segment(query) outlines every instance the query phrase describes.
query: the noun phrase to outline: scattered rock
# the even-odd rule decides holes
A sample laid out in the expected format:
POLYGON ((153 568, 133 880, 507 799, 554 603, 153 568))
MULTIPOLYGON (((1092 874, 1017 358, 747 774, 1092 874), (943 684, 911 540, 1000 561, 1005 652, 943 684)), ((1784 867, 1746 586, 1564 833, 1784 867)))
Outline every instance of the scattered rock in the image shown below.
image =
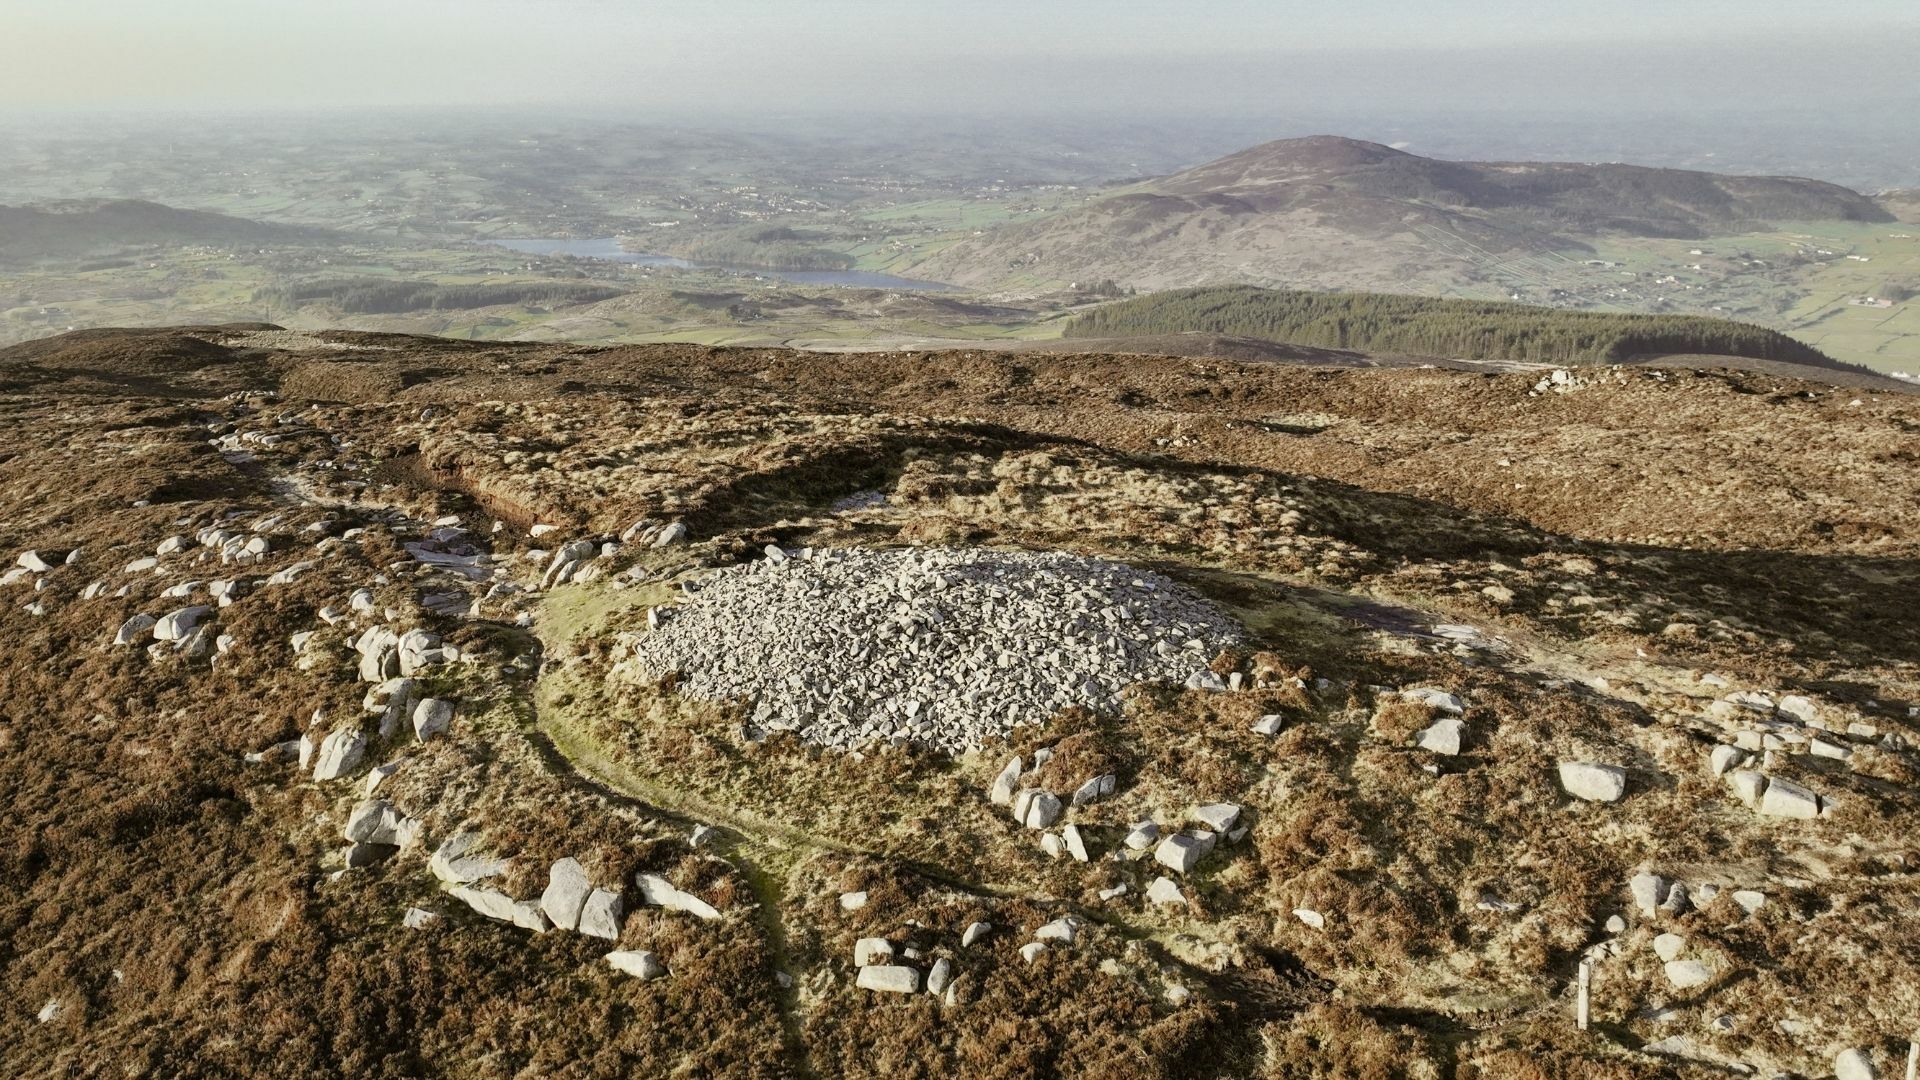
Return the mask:
POLYGON ((1137 823, 1132 826, 1124 842, 1129 849, 1136 851, 1142 851, 1152 846, 1159 838, 1159 828, 1155 822, 1150 820, 1137 823))
POLYGON ((343 831, 346 839, 358 843, 385 845, 397 847, 408 846, 417 836, 417 824, 403 815, 393 804, 385 800, 368 799, 358 803, 350 814, 343 831))
POLYGON ((839 894, 839 904, 843 911, 852 911, 862 909, 868 904, 869 894, 865 891, 855 891, 839 894))
POLYGON ((1020 817, 1026 827, 1034 829, 1046 829, 1057 821, 1063 809, 1060 798, 1050 792, 1040 789, 1028 789, 1032 793, 1025 803, 1024 812, 1020 817))
POLYGON ((983 921, 977 921, 968 925, 962 934, 961 943, 962 947, 970 947, 980 940, 991 931, 991 924, 983 921))
POLYGON ((1699 960, 1675 960, 1664 963, 1664 972, 1669 982, 1677 989, 1685 990, 1701 986, 1712 980, 1713 976, 1712 970, 1699 960))
POLYGON ((1210 850, 1210 846, 1197 838, 1183 833, 1176 833, 1163 840, 1155 850, 1156 861, 1182 875, 1189 873, 1210 850))
POLYGON ((517 901, 497 890, 483 886, 459 885, 450 890, 450 895, 462 901, 479 914, 498 921, 508 922, 537 933, 545 932, 548 928, 548 920, 537 901, 517 901))
POLYGON ((1072 918, 1064 917, 1043 925, 1035 931, 1035 941, 1059 941, 1065 944, 1072 944, 1077 936, 1077 924, 1072 918))
POLYGON ((1664 878, 1650 872, 1642 872, 1631 879, 1629 885, 1635 904, 1645 917, 1651 918, 1658 914, 1660 905, 1668 898, 1671 884, 1664 878))
POLYGON ((1300 922, 1316 930, 1324 930, 1326 923, 1324 915, 1317 910, 1306 908, 1294 908, 1292 913, 1300 922))
POLYGON ((405 928, 417 930, 435 928, 443 921, 442 916, 437 912, 417 907, 409 907, 404 911, 402 923, 405 928))
POLYGON ((1402 700, 1426 705, 1441 711, 1458 715, 1464 712, 1464 703, 1457 695, 1433 688, 1411 688, 1401 692, 1400 696, 1402 700))
POLYGON ((1103 774, 1089 779, 1079 786, 1070 798, 1070 805, 1077 807, 1091 803, 1110 796, 1115 792, 1117 785, 1117 777, 1113 774, 1103 774))
POLYGON ((1164 876, 1159 876, 1147 889, 1146 896, 1149 901, 1155 904, 1186 904, 1186 899, 1176 883, 1164 876))
POLYGON ((895 948, 891 941, 882 937, 862 937, 855 942, 853 953, 853 962, 858 967, 865 967, 882 963, 895 955, 895 948))
POLYGON ((927 979, 927 991, 931 994, 940 994, 946 990, 951 980, 952 964, 950 960, 944 957, 939 959, 934 963, 929 971, 927 979))
POLYGON ((1663 962, 1669 962, 1678 959, 1685 949, 1687 940, 1681 935, 1669 932, 1658 935, 1653 942, 1653 949, 1663 962))
POLYGON ((1737 797, 1749 807, 1757 809, 1770 781, 1765 774, 1756 771, 1744 769, 1737 769, 1727 774, 1728 783, 1737 797))
POLYGON ((611 966, 621 972, 644 982, 665 976, 669 971, 653 952, 642 950, 617 950, 606 954, 604 959, 611 966))
POLYGON ((1868 1050, 1859 1048, 1853 1048, 1842 1051, 1834 1058, 1835 1080, 1878 1080, 1879 1075, 1868 1050))
POLYGON ((609 940, 618 940, 624 911, 624 903, 620 893, 614 890, 596 888, 588 896, 582 907, 576 929, 581 934, 609 940))
POLYGON ((1619 801, 1625 794, 1626 770, 1615 766, 1585 762, 1561 762, 1558 767, 1560 783, 1568 793, 1582 800, 1607 803, 1619 801))

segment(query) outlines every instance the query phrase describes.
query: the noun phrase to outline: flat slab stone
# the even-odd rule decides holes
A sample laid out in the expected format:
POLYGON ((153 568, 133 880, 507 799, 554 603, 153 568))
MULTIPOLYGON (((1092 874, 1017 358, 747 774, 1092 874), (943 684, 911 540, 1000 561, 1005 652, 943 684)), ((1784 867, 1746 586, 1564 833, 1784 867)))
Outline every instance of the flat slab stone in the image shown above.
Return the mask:
POLYGON ((856 980, 857 987, 868 990, 908 994, 916 993, 919 989, 919 973, 916 968, 900 965, 861 967, 856 980))
POLYGON ((479 833, 463 831, 452 835, 439 846, 429 860, 429 869, 440 881, 456 884, 465 884, 496 876, 504 872, 507 866, 506 860, 484 854, 478 850, 481 840, 479 833))
POLYGON ((713 921, 722 917, 720 912, 698 896, 675 887, 665 878, 657 874, 641 873, 636 876, 636 883, 640 888, 644 902, 672 911, 686 912, 704 920, 713 921))

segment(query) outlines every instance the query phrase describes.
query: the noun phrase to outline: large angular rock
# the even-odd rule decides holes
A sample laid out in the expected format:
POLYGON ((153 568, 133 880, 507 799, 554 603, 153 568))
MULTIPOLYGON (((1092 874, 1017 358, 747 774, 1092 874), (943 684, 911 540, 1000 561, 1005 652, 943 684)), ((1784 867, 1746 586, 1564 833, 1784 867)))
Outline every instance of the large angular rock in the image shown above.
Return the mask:
POLYGON ((1090 855, 1083 836, 1077 826, 1071 824, 1064 827, 1061 834, 1067 851, 1075 860, 1083 863, 1090 862, 1090 855))
POLYGON ((592 885, 582 865, 573 857, 564 857, 550 866, 549 881, 540 900, 540 907, 555 927, 570 931, 578 928, 583 908, 592 890, 592 885))
POLYGON ((410 844, 417 837, 417 826, 387 800, 369 799, 357 804, 349 816, 343 832, 346 839, 358 843, 403 846, 410 844))
POLYGON ((688 538, 688 528, 683 522, 673 522, 662 528, 653 541, 652 546, 656 548, 664 548, 686 543, 688 538))
POLYGON ((642 981, 648 981, 667 975, 667 969, 653 952, 642 950, 617 950, 606 954, 605 959, 608 964, 619 971, 642 981))
POLYGON ((641 873, 635 877, 645 903, 669 910, 688 913, 704 920, 717 920, 722 917, 720 912, 698 896, 681 890, 674 886, 665 878, 657 874, 641 873))
POLYGON ((1615 766, 1586 762, 1561 762, 1558 767, 1560 783, 1568 793, 1582 800, 1607 803, 1616 802, 1624 797, 1626 785, 1626 770, 1615 766))
POLYGON ((214 609, 205 605, 194 605, 178 609, 157 620, 153 628, 156 640, 164 641, 184 639, 198 627, 202 619, 214 609))
POLYGON ((1165 838, 1155 850, 1155 861, 1183 875, 1194 869, 1211 847, 1199 839, 1184 833, 1176 833, 1165 838))
POLYGON ((1748 752, 1734 746, 1722 744, 1714 747, 1710 754, 1709 761, 1711 775, 1717 778, 1746 763, 1750 756, 1748 752))
POLYGON ((1769 785, 1769 778, 1764 774, 1757 771, 1745 769, 1737 769, 1727 774, 1727 780, 1730 787, 1738 798, 1748 806, 1757 809, 1769 785))
POLYGON ((313 780, 326 781, 348 775, 361 764, 365 755, 366 743, 362 734, 355 728, 348 727, 334 730, 321 741, 314 755, 313 780))
POLYGON ((1193 817, 1217 834, 1224 834, 1231 831, 1241 814, 1241 807, 1236 804, 1219 803, 1203 805, 1195 810, 1193 817))
POLYGON ((1819 816, 1820 802, 1816 794, 1804 786, 1773 777, 1767 785, 1758 802, 1757 809, 1762 815, 1802 819, 1812 819, 1819 816))
POLYGON ((1057 821, 1063 809, 1060 799, 1051 792, 1035 789, 1026 806, 1022 821, 1030 829, 1046 829, 1057 821))
POLYGON ((882 966, 869 966, 860 968, 856 981, 858 988, 876 991, 909 994, 919 991, 919 972, 912 967, 895 965, 882 966))
POLYGON ((577 926, 578 932, 584 935, 616 941, 620 934, 622 920, 624 913, 624 903, 619 892, 606 889, 594 889, 588 896, 581 910, 577 926))
POLYGON ((449 729, 455 710, 454 701, 438 698, 427 698, 419 701, 414 708, 412 719, 415 736, 422 741, 427 741, 434 735, 444 733, 449 729))
POLYGON ((60 556, 33 550, 28 550, 21 553, 16 560, 16 565, 33 573, 46 573, 52 571, 56 565, 60 564, 60 556))

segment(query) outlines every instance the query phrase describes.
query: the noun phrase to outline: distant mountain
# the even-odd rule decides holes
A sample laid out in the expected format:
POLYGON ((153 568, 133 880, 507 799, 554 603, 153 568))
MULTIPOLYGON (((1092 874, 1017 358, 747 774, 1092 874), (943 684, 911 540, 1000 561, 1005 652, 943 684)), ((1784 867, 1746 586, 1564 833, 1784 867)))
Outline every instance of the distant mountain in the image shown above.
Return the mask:
POLYGON ((1021 279, 1090 280, 1113 278, 1144 289, 1234 281, 1336 288, 1403 288, 1447 280, 1478 255, 1528 250, 1579 250, 1593 237, 1608 235, 1689 238, 1754 231, 1776 221, 1892 221, 1889 210, 1863 195, 1833 184, 1798 178, 1736 176, 1615 164, 1449 162, 1425 158, 1375 143, 1323 136, 1272 142, 1031 222, 998 230, 941 250, 911 272, 965 285, 988 286, 1021 279))
POLYGON ((152 248, 200 245, 219 247, 307 244, 331 241, 338 237, 324 230, 278 225, 215 213, 181 209, 141 200, 68 200, 24 206, 0 206, 0 263, 13 264, 101 257, 152 248))

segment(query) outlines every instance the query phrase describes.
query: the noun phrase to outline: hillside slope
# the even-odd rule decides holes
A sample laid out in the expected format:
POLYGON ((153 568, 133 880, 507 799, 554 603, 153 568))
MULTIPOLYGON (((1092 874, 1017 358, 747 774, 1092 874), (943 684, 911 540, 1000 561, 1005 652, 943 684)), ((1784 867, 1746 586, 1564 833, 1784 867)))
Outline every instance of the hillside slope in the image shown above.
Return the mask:
POLYGON ((1622 363, 1647 355, 1714 354, 1871 375, 1867 370, 1842 366, 1810 346, 1765 328, 1718 319, 1570 311, 1512 304, 1376 294, 1275 291, 1248 285, 1166 291, 1114 302, 1073 317, 1064 330, 1068 338, 1192 333, 1231 334, 1310 347, 1556 364, 1622 363))
POLYGON ((265 223, 216 213, 180 209, 142 200, 64 200, 28 206, 0 206, 0 265, 24 265, 42 261, 69 260, 138 251, 153 247, 203 246, 224 247, 327 242, 333 235, 325 230, 265 223))
POLYGON ((1584 369, 1538 390, 1538 375, 1284 366, 1211 358, 951 352, 818 355, 776 349, 485 343, 251 324, 77 333, 0 351, 0 773, 0 1074, 267 1077, 1209 1078, 1822 1076, 1849 1049, 1893 1073, 1920 1008, 1920 623, 1919 399, 1725 370, 1584 369), (999 705, 991 734, 954 756, 981 695, 999 705), (1582 961, 1593 965, 1591 1028, 1573 1024, 1582 961))
POLYGON ((1454 280, 1470 266, 1462 247, 1484 251, 1577 250, 1590 238, 1605 235, 1692 238, 1753 231, 1775 221, 1890 221, 1889 212, 1864 196, 1833 184, 1797 178, 1732 176, 1615 164, 1450 162, 1428 159, 1372 143, 1323 135, 1268 143, 1040 220, 1004 228, 945 249, 913 268, 914 273, 971 286, 987 286, 1023 274, 1051 280, 1116 280, 1145 289, 1236 281, 1318 288, 1383 289, 1454 280))

